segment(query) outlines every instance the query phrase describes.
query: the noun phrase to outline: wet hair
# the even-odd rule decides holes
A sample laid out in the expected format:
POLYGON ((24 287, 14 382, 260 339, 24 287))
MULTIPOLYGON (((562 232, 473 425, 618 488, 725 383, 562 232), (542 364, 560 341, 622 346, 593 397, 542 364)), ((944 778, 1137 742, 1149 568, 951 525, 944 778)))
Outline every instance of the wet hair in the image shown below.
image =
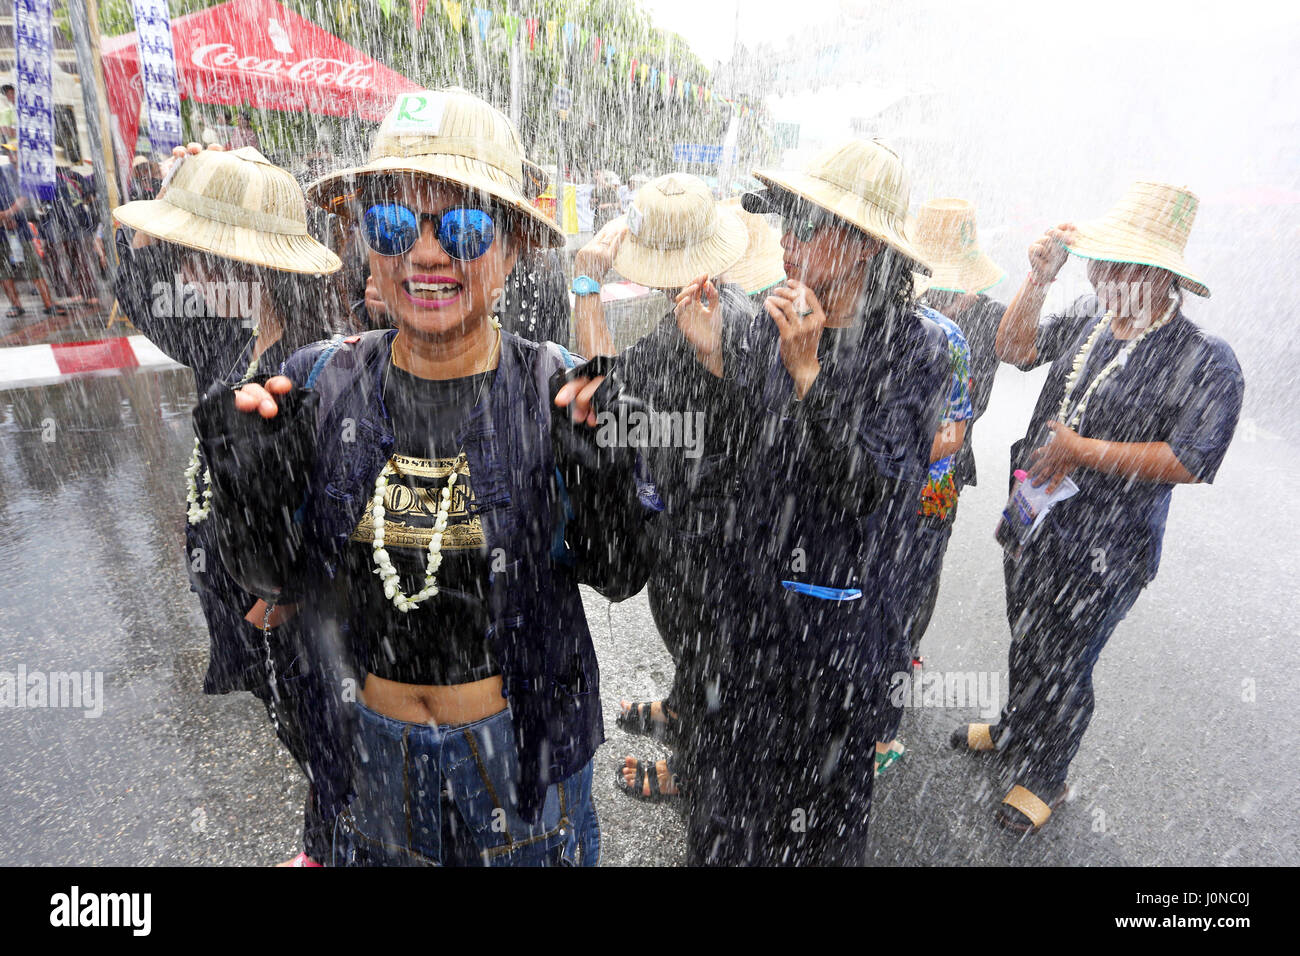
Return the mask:
POLYGON ((868 315, 881 313, 885 317, 894 318, 907 312, 914 306, 916 298, 913 275, 915 263, 882 241, 859 231, 860 236, 877 245, 878 249, 868 262, 863 284, 869 290, 865 310, 868 315))
POLYGON ((344 328, 342 300, 332 276, 289 272, 237 261, 213 254, 168 243, 170 257, 167 272, 181 273, 185 257, 199 255, 206 272, 222 274, 253 289, 263 290, 282 327, 281 340, 288 353, 325 338, 344 328))
POLYGON ((342 315, 343 309, 337 284, 330 276, 288 272, 275 269, 250 266, 251 279, 265 289, 270 304, 278 316, 283 329, 282 340, 287 354, 304 346, 328 337, 343 327, 342 315))

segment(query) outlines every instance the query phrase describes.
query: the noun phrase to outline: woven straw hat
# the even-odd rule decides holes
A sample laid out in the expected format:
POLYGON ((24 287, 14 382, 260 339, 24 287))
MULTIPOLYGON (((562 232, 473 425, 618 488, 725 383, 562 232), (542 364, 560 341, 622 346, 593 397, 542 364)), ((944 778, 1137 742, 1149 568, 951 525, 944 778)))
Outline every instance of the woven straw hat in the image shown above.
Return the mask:
POLYGON ((911 260, 922 273, 929 274, 929 265, 908 237, 905 215, 909 204, 909 189, 900 158, 893 150, 879 142, 853 139, 827 150, 801 172, 754 170, 753 175, 765 184, 790 192, 818 206, 884 243, 911 260))
POLYGON ((744 211, 741 207, 741 201, 738 197, 724 200, 722 204, 725 208, 738 214, 748 233, 748 244, 740 260, 728 269, 721 278, 725 281, 734 283, 742 287, 747 295, 753 295, 766 290, 784 281, 784 252, 780 244, 780 233, 760 215, 744 211))
POLYGON ((697 177, 681 173, 671 173, 651 181, 638 190, 625 217, 629 231, 614 260, 613 267, 624 277, 651 288, 679 288, 704 273, 715 276, 731 268, 745 252, 750 238, 746 228, 737 215, 717 202, 706 184, 697 177))
POLYGON ((909 232, 921 254, 930 265, 932 271, 927 288, 940 291, 981 293, 1005 278, 1005 272, 979 248, 976 227, 975 207, 969 201, 953 198, 929 200, 921 206, 916 216, 909 224, 909 232))
POLYGON ((187 157, 177 166, 162 198, 129 202, 112 211, 116 221, 156 238, 234 260, 294 273, 329 274, 342 268, 337 256, 307 233, 306 206, 301 187, 290 173, 273 164, 252 146, 230 151, 207 150, 187 157))
POLYGON ((539 240, 550 247, 564 245, 564 235, 555 222, 530 203, 528 195, 535 194, 539 168, 527 163, 518 134, 509 119, 490 104, 460 88, 424 90, 401 94, 380 125, 373 143, 368 163, 329 174, 306 187, 309 198, 331 212, 339 212, 351 202, 365 179, 379 174, 408 173, 457 184, 485 194, 518 213, 536 227, 539 240))
POLYGON ((1199 206, 1199 199, 1188 189, 1160 183, 1140 181, 1133 184, 1123 198, 1101 218, 1079 225, 1069 251, 1084 258, 1106 261, 1154 266, 1165 269, 1179 277, 1179 284, 1188 291, 1203 297, 1211 295, 1208 286, 1191 272, 1184 260, 1184 249, 1199 206))

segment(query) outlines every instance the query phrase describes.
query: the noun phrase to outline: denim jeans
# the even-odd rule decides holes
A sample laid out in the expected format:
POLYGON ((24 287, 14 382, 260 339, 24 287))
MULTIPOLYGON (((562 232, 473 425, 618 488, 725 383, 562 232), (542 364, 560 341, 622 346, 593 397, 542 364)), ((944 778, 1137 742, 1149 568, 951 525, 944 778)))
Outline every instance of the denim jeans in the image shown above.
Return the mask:
POLYGON ((531 827, 518 816, 514 797, 518 768, 514 730, 509 709, 467 725, 435 725, 407 723, 379 715, 357 702, 359 756, 355 778, 356 795, 335 823, 333 866, 365 866, 479 865, 496 866, 597 865, 599 858, 599 830, 591 794, 592 764, 548 789, 541 818, 531 827))

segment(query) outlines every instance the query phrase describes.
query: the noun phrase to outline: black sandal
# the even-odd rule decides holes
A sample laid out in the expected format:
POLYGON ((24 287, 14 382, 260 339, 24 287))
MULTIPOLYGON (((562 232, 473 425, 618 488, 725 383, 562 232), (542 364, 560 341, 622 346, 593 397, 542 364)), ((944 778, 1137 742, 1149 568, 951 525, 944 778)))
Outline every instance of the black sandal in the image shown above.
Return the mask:
POLYGON ((20 316, 26 313, 26 309, 21 306, 13 306, 8 309, 6 313, 6 317, 15 317, 20 316))
POLYGON ((672 794, 664 793, 660 787, 656 760, 644 761, 639 759, 635 760, 635 775, 633 783, 629 786, 624 776, 626 762, 619 766, 616 773, 616 781, 619 788, 628 795, 645 802, 660 803, 674 800, 681 797, 683 790, 681 783, 673 773, 671 758, 665 760, 669 778, 677 792, 672 794), (643 791, 643 786, 648 782, 650 792, 647 796, 643 791), (647 763, 650 769, 648 775, 646 769, 647 763))
POLYGON ((644 702, 632 702, 627 710, 621 713, 616 719, 616 725, 621 729, 632 734, 652 737, 661 740, 665 739, 676 732, 678 718, 670 713, 663 701, 659 701, 663 716, 663 721, 654 719, 652 710, 654 702, 646 701, 644 702))

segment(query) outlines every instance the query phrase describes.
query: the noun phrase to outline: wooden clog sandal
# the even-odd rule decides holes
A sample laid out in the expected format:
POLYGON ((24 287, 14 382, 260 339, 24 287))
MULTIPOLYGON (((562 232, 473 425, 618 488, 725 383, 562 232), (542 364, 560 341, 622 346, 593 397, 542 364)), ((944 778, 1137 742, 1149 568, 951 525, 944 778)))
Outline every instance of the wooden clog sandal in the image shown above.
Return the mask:
POLYGON ((950 738, 950 744, 955 749, 978 753, 996 752, 999 748, 993 737, 992 731, 993 725, 982 723, 970 723, 959 727, 954 730, 950 738))
POLYGON ((1068 784, 1063 784, 1058 792, 1048 803, 1026 788, 1017 784, 1009 792, 995 812, 998 821, 1003 827, 1022 833, 1036 832, 1047 822, 1055 808, 1065 801, 1069 793, 1068 784))

